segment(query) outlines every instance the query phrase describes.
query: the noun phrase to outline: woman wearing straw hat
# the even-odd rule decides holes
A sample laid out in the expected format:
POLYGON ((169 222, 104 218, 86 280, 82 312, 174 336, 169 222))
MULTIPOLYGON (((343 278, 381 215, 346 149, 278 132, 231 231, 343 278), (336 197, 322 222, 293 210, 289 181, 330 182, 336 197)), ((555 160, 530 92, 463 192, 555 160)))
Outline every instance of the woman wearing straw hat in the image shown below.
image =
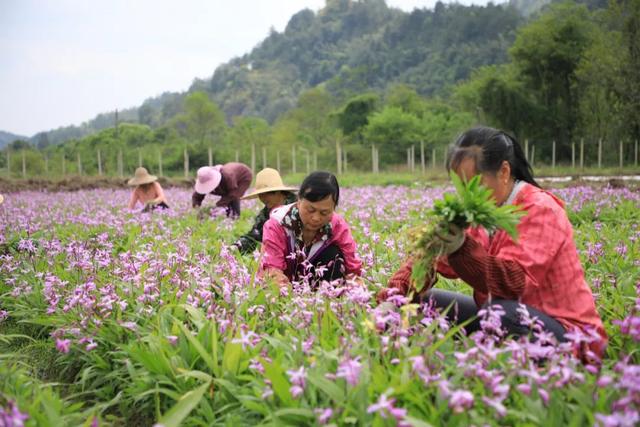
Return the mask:
POLYGON ((206 166, 198 169, 194 192, 192 196, 192 207, 200 207, 207 193, 222 197, 217 201, 216 206, 226 208, 226 214, 230 217, 238 217, 240 214, 240 199, 249 187, 253 177, 251 169, 246 165, 236 162, 232 162, 222 165, 217 165, 212 167, 206 166))
POLYGON ((275 208, 286 204, 290 204, 296 202, 296 196, 294 192, 297 191, 296 187, 285 186, 278 171, 271 168, 265 168, 256 175, 256 180, 255 187, 253 192, 241 198, 243 200, 252 199, 257 197, 265 205, 255 218, 253 226, 249 232, 241 236, 233 245, 243 254, 251 252, 255 249, 258 244, 262 242, 262 232, 264 224, 269 218, 270 212, 275 208))
POLYGON ((157 208, 167 209, 169 207, 161 185, 157 181, 157 177, 148 173, 147 169, 143 167, 136 168, 136 170, 133 178, 128 181, 128 185, 136 187, 132 193, 128 206, 130 210, 134 208, 138 202, 142 203, 146 207, 142 211, 148 211, 157 208))

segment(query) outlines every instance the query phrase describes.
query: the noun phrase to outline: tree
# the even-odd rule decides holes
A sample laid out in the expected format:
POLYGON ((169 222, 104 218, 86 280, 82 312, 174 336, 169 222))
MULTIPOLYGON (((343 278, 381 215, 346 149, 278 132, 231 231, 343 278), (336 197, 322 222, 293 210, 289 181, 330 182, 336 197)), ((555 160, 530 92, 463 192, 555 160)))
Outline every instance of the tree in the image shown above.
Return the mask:
POLYGON ((407 148, 421 140, 423 136, 423 127, 420 120, 415 115, 403 111, 399 107, 387 106, 381 111, 373 114, 370 118, 363 132, 364 139, 368 142, 376 145, 384 153, 383 160, 387 163, 398 163, 402 160, 407 148))
POLYGON ((177 116, 175 123, 176 127, 183 132, 187 138, 203 147, 209 138, 219 139, 225 131, 225 120, 224 115, 217 105, 211 101, 206 93, 202 92, 194 92, 185 97, 184 102, 184 113, 177 116))
POLYGON ((361 131, 368 123, 368 118, 376 109, 379 102, 379 95, 372 93, 366 93, 361 95, 351 98, 337 114, 338 124, 344 135, 351 137, 358 141, 361 141, 361 131))
POLYGON ((577 82, 576 71, 585 52, 591 43, 593 36, 593 25, 589 11, 585 6, 569 3, 553 4, 550 9, 537 20, 524 27, 519 31, 510 53, 527 90, 531 90, 540 106, 544 107, 544 121, 543 128, 551 130, 547 137, 558 139, 567 146, 572 139, 578 115, 576 88, 577 82))

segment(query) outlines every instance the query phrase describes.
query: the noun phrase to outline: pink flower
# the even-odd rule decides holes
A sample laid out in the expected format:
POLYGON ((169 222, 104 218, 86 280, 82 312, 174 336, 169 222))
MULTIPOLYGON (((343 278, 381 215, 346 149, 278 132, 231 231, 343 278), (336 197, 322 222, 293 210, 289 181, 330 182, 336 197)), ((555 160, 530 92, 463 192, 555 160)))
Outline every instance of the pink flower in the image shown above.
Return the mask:
POLYGON ((327 423, 329 419, 333 416, 333 410, 330 408, 321 409, 323 408, 318 408, 313 411, 317 414, 318 418, 318 422, 321 426, 327 423))
POLYGON ((339 366, 336 373, 336 377, 340 378, 344 378, 350 386, 355 387, 358 383, 361 370, 362 366, 357 357, 356 359, 347 359, 342 362, 339 366))
POLYGON ((456 390, 451 393, 449 400, 449 407, 456 413, 461 413, 468 409, 472 407, 474 402, 474 397, 472 393, 466 390, 456 390))
POLYGON ((56 348, 59 352, 63 353, 67 353, 70 351, 70 347, 71 341, 68 339, 57 339, 56 342, 56 348))
POLYGON ((402 408, 398 408, 394 407, 395 399, 388 399, 386 393, 380 395, 378 402, 369 406, 367 410, 368 413, 377 413, 383 418, 387 418, 388 414, 389 415, 399 420, 403 419, 407 414, 407 410, 402 408))

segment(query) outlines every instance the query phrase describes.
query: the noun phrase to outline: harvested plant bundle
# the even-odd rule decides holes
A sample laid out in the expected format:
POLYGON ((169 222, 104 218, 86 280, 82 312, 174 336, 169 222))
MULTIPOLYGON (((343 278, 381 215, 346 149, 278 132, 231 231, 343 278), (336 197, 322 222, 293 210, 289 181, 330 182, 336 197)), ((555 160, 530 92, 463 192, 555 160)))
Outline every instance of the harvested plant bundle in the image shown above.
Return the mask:
POLYGON ((457 192, 444 194, 443 198, 435 201, 432 210, 428 213, 425 224, 419 226, 412 229, 409 235, 413 246, 414 260, 412 275, 412 282, 414 289, 418 292, 422 291, 427 274, 432 274, 436 260, 444 251, 444 243, 437 235, 448 235, 452 224, 463 230, 471 226, 483 226, 490 234, 498 229, 504 229, 514 240, 518 239, 516 227, 520 217, 526 212, 513 205, 496 206, 495 202, 491 197, 493 191, 480 184, 480 174, 465 182, 454 173, 450 174, 457 192))

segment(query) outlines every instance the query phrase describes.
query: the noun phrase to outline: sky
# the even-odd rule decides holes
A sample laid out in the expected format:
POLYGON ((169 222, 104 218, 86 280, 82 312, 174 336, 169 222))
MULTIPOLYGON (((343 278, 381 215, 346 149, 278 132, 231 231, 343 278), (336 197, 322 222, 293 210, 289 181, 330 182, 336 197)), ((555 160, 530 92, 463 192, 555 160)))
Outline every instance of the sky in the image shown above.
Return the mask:
MULTIPOLYGON (((99 113, 138 106, 146 99, 168 91, 186 91, 195 78, 209 78, 217 66, 248 52, 268 35, 271 28, 281 33, 292 15, 305 8, 317 11, 324 6, 325 0, 28 0, 0 0, 0 130, 31 137, 38 132, 88 121, 99 113)), ((432 8, 437 0, 386 0, 389 6, 408 11, 418 8, 432 8)), ((487 0, 457 0, 462 4, 486 4, 487 0)))

